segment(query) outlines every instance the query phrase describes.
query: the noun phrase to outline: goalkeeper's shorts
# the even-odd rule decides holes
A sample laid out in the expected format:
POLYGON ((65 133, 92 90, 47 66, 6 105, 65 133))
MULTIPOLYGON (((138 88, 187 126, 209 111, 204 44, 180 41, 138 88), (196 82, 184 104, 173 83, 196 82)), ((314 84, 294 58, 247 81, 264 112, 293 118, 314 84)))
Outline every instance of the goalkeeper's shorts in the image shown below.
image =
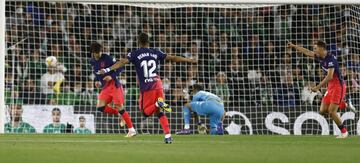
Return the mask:
POLYGON ((210 118, 210 134, 221 134, 224 132, 220 129, 222 129, 222 118, 225 112, 224 108, 224 104, 217 101, 211 100, 207 100, 209 101, 198 101, 192 102, 190 103, 192 111, 197 113, 198 115, 209 116, 210 118))
POLYGON ((328 85, 328 89, 324 96, 322 100, 322 103, 329 104, 331 103, 339 105, 343 101, 346 94, 346 84, 344 83, 343 85, 337 84, 330 84, 328 85))

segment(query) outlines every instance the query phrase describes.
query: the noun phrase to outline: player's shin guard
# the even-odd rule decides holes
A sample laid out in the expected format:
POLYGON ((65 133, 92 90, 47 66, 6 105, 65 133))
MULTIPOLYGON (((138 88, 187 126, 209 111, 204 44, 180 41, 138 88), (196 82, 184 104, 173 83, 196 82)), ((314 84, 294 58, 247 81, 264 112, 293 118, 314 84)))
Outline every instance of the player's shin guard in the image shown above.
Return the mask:
POLYGON ((130 117, 128 113, 129 112, 127 112, 123 109, 124 110, 120 110, 119 112, 124 120, 128 128, 133 128, 133 125, 130 117))
POLYGON ((105 111, 105 106, 100 106, 102 107, 97 107, 97 111, 102 112, 104 113, 105 111))
POLYGON ((158 115, 159 121, 163 129, 165 134, 170 134, 170 130, 168 120, 166 116, 163 112, 160 112, 158 115))
POLYGON ((185 129, 189 129, 190 127, 190 118, 191 114, 190 116, 191 112, 190 114, 190 109, 186 107, 184 107, 183 110, 183 115, 185 126, 184 130, 185 129))

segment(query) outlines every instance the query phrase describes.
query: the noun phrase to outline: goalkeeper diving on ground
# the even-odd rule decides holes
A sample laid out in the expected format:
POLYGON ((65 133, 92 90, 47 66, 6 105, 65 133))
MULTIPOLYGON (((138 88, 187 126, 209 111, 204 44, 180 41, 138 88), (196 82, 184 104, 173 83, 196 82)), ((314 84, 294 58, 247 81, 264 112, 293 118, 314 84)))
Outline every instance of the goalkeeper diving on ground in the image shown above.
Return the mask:
POLYGON ((195 119, 197 119, 199 133, 203 133, 206 128, 198 119, 197 115, 208 116, 210 117, 210 135, 224 135, 223 126, 223 120, 225 116, 224 104, 221 98, 216 95, 209 92, 205 91, 202 85, 198 84, 194 84, 194 85, 190 87, 189 91, 191 102, 186 103, 183 108, 183 116, 185 125, 183 130, 177 132, 178 135, 186 135, 191 134, 190 128, 190 124, 191 112, 194 112, 195 116, 195 119))

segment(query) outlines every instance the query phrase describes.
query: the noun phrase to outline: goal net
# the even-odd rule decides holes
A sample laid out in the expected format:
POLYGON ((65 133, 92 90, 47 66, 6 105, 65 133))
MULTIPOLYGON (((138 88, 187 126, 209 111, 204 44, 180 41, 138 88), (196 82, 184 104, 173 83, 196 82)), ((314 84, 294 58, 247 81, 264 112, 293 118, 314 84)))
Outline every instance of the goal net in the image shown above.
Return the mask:
MULTIPOLYGON (((160 65, 160 75, 163 82, 166 101, 173 108, 173 112, 167 113, 173 133, 183 127, 182 107, 187 98, 186 88, 196 83, 202 83, 207 90, 223 98, 227 115, 224 122, 225 131, 229 134, 318 134, 327 135, 340 133, 334 122, 318 113, 325 88, 318 93, 312 93, 308 90, 325 78, 319 64, 286 46, 287 40, 312 50, 313 42, 320 39, 327 42, 329 51, 338 58, 347 86, 347 97, 355 107, 359 109, 360 67, 360 34, 360 5, 285 5, 237 4, 155 3, 85 2, 6 1, 6 27, 6 48, 5 71, 0 73, 5 73, 5 89, 0 92, 5 95, 6 115, 5 133, 52 133, 72 133, 126 133, 126 128, 119 126, 119 116, 101 113, 96 110, 97 96, 100 90, 94 87, 94 77, 89 61, 91 57, 88 46, 93 42, 100 42, 104 47, 103 51, 118 59, 126 58, 127 53, 137 48, 136 37, 141 31, 150 35, 151 47, 158 48, 168 54, 198 59, 198 65, 165 62, 160 65), (50 66, 54 63, 49 56, 55 56, 58 62, 54 69, 50 66)), ((133 65, 126 65, 119 78, 125 90, 125 109, 130 113, 136 129, 141 133, 157 134, 162 132, 157 117, 144 118, 138 106, 139 91, 133 65)), ((346 109, 338 112, 352 135, 360 134, 359 114, 346 109)), ((196 123, 192 121, 191 129, 196 133, 196 123)), ((203 121, 208 124, 208 118, 202 117, 203 121)))

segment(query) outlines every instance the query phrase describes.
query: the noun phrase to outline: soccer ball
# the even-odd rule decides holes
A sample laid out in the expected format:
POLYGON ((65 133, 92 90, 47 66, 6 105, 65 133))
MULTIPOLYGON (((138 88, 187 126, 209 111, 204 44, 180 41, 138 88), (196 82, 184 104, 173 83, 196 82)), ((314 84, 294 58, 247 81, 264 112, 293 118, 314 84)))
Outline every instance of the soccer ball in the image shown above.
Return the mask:
POLYGON ((57 64, 57 58, 54 56, 50 56, 46 58, 45 63, 47 67, 55 67, 57 64))

